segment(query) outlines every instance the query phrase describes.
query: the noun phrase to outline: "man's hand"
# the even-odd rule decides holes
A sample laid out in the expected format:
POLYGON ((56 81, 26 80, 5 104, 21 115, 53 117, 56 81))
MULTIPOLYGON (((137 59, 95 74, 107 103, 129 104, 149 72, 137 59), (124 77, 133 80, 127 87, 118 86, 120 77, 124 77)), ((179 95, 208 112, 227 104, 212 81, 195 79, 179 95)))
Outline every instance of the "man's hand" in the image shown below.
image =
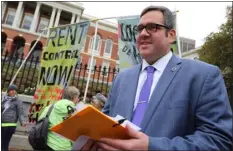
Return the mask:
POLYGON ((133 129, 129 126, 127 125, 126 127, 127 133, 131 138, 132 139, 124 140, 119 139, 115 139, 103 138, 99 140, 101 141, 96 144, 98 144, 98 148, 106 150, 148 150, 149 146, 149 137, 145 134, 141 132, 139 132, 133 129))

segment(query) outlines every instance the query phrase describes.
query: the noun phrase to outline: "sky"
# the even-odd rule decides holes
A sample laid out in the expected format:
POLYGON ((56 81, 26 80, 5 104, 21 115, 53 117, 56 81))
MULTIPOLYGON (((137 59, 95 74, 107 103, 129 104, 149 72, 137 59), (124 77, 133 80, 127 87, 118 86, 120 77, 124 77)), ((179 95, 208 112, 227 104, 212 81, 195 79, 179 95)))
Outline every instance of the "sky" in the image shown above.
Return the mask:
MULTIPOLYGON (((139 15, 144 8, 151 5, 159 5, 167 7, 172 11, 179 10, 177 16, 178 32, 179 36, 196 40, 196 47, 203 45, 205 41, 205 37, 207 37, 211 32, 215 32, 219 31, 219 27, 226 22, 226 7, 232 5, 232 2, 153 2, 149 1, 147 2, 82 2, 84 9, 84 14, 90 15, 99 18, 113 17, 126 16, 135 15, 139 15)), ((117 23, 116 19, 112 19, 107 21, 109 21, 117 23)))

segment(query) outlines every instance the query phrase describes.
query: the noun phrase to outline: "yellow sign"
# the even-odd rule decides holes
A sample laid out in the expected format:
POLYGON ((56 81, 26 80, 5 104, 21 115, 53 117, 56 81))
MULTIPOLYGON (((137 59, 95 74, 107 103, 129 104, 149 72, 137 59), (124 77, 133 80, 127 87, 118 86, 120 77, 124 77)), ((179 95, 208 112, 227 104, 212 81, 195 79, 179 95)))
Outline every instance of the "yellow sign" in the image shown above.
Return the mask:
POLYGON ((34 102, 31 106, 29 113, 29 118, 33 118, 33 119, 37 120, 42 110, 47 106, 54 103, 62 98, 63 91, 64 87, 68 85, 77 62, 79 58, 81 48, 84 44, 87 33, 90 23, 88 22, 79 23, 65 26, 66 27, 59 27, 50 29, 49 33, 49 37, 48 37, 46 46, 42 54, 40 71, 36 90, 34 96, 34 102))

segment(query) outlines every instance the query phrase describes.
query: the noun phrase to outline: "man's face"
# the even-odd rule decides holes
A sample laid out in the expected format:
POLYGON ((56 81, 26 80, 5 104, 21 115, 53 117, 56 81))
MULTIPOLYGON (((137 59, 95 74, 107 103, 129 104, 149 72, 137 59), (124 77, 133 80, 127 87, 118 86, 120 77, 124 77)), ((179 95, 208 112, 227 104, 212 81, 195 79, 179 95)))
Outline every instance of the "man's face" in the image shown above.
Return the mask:
POLYGON ((97 99, 92 99, 92 101, 91 102, 94 107, 100 110, 102 109, 102 107, 100 103, 97 99))
POLYGON ((76 104, 79 102, 79 96, 75 96, 73 101, 75 105, 76 104))
MULTIPOLYGON (((148 62, 153 62, 157 60, 161 57, 167 54, 170 50, 170 44, 174 41, 175 35, 175 30, 170 30, 167 32, 166 28, 158 26, 154 32, 148 33, 145 28, 137 35, 136 41, 136 45, 143 59, 144 59, 148 62)), ((140 18, 139 25, 145 26, 151 23, 155 24, 164 25, 164 20, 162 12, 158 11, 149 11, 140 18)))

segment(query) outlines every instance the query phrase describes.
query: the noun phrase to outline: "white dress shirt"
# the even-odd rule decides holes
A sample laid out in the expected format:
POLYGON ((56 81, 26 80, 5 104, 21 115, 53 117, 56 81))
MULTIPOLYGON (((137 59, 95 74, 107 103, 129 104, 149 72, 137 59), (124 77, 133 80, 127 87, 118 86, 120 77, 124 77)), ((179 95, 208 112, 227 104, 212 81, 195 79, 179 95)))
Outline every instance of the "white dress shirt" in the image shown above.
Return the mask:
MULTIPOLYGON (((155 62, 152 66, 156 69, 154 73, 153 81, 150 92, 149 101, 152 93, 156 86, 161 76, 169 61, 172 57, 172 52, 170 51, 169 53, 161 58, 155 62)), ((137 104, 139 100, 139 97, 142 87, 146 80, 147 76, 147 71, 144 69, 148 66, 151 66, 143 59, 142 65, 142 69, 140 73, 139 78, 136 94, 134 105, 134 111, 136 108, 137 104)))

